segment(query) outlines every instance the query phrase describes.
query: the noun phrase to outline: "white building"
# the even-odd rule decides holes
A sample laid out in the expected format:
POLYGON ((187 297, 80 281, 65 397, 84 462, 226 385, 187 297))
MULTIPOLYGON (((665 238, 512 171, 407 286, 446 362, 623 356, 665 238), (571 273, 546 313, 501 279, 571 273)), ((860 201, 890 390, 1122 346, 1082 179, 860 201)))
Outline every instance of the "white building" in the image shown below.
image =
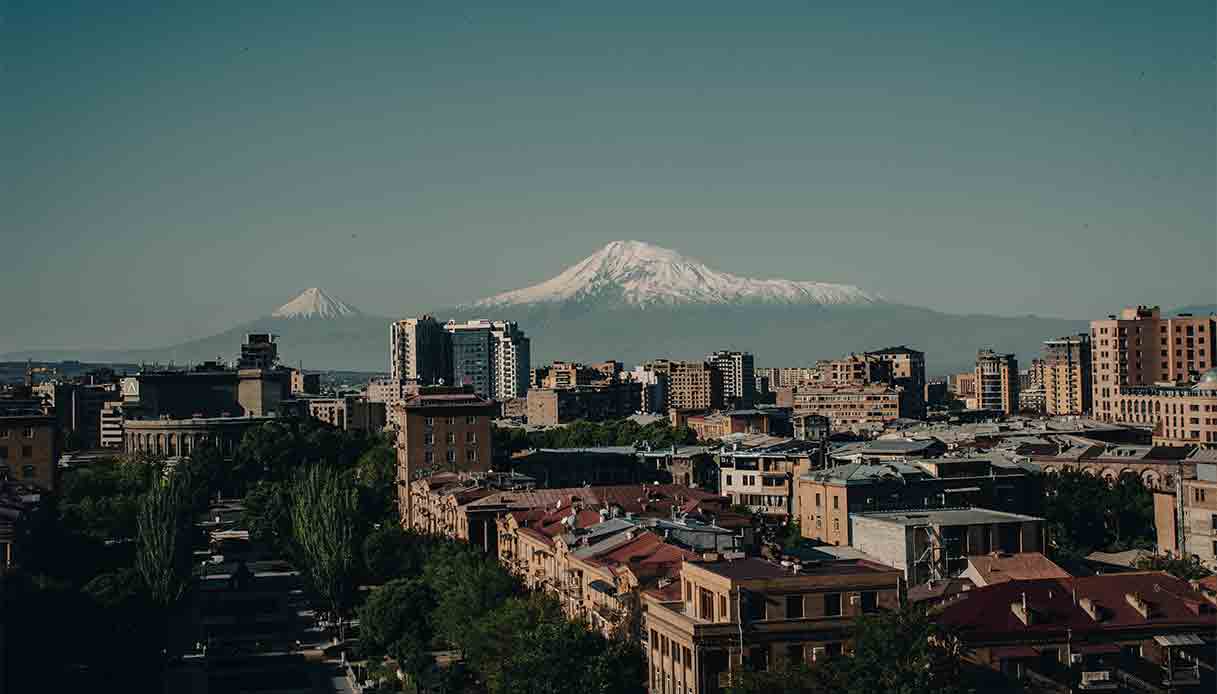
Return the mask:
MULTIPOLYGON (((502 402, 526 396, 529 387, 530 361, 530 340, 514 321, 473 320, 461 323, 450 321, 443 328, 452 336, 468 333, 487 333, 489 345, 486 356, 485 381, 472 380, 469 384, 474 385, 481 395, 502 402)), ((463 385, 466 379, 466 366, 461 355, 453 355, 454 385, 463 385)))
POLYGON ((118 401, 111 401, 103 404, 100 414, 100 444, 102 448, 111 448, 122 449, 124 437, 123 403, 118 401))
POLYGON ((424 315, 418 318, 399 320, 390 325, 390 379, 397 382, 410 381, 426 384, 434 384, 451 377, 450 348, 444 328, 431 315, 424 315))
POLYGON ((722 376, 723 400, 729 403, 734 402, 749 406, 754 400, 756 392, 756 383, 754 359, 752 353, 730 351, 718 351, 706 357, 705 361, 711 364, 722 376))

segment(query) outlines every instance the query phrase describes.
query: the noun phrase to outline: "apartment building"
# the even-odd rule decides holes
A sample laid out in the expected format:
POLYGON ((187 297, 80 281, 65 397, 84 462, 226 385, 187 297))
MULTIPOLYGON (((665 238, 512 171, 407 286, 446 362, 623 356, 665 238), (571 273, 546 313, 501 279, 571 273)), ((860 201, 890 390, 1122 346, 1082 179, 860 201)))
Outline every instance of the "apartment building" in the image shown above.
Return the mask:
POLYGON ((839 546, 853 546, 850 520, 851 514, 892 510, 978 507, 1022 514, 1038 513, 1042 497, 1042 477, 1020 463, 997 455, 983 458, 938 458, 916 461, 897 456, 881 460, 862 460, 805 474, 796 479, 797 512, 803 537, 839 546))
POLYGON ((878 359, 888 364, 889 381, 891 385, 903 388, 905 396, 908 401, 906 408, 912 418, 924 418, 926 406, 925 393, 926 381, 924 352, 901 345, 865 353, 867 357, 878 359))
POLYGON ((601 385, 589 385, 549 389, 530 389, 527 393, 527 420, 530 425, 552 425, 563 424, 578 420, 599 421, 628 417, 642 410, 643 404, 643 389, 640 384, 631 382, 612 382, 601 385))
MULTIPOLYGON (((480 472, 490 470, 492 446, 490 421, 495 415, 493 404, 466 388, 450 387, 429 387, 394 406, 393 415, 397 430, 398 483, 408 488, 411 481, 438 472, 480 472)), ((412 494, 400 494, 402 520, 407 524, 412 518, 410 506, 412 494)))
POLYGON ((384 429, 387 422, 387 412, 386 403, 370 401, 366 396, 349 395, 338 397, 312 397, 305 400, 309 416, 344 431, 378 432, 384 429))
POLYGON ((792 408, 795 417, 812 414, 827 417, 834 430, 852 430, 857 431, 879 428, 891 421, 911 414, 901 407, 908 407, 908 400, 904 396, 902 388, 878 384, 872 385, 846 386, 807 385, 778 389, 777 406, 792 408))
POLYGON ((1217 618, 1217 609, 1188 582, 1160 572, 1129 572, 1081 577, 1007 581, 966 591, 953 598, 938 614, 936 619, 961 637, 969 661, 1027 683, 1028 689, 1060 691, 1123 691, 1168 692, 1190 691, 1202 683, 1200 661, 1206 658, 1211 676, 1213 626, 1217 618))
POLYGON ((1092 361, 1089 334, 1080 334, 1045 341, 1039 382, 1044 387, 1044 411, 1050 415, 1082 415, 1090 412, 1093 386, 1091 380, 1092 361))
POLYGON ((622 375, 621 379, 638 384, 641 388, 641 411, 656 414, 666 414, 668 410, 668 403, 670 376, 670 372, 654 370, 647 365, 642 365, 629 372, 622 375))
POLYGON ((575 362, 555 361, 547 366, 533 368, 530 373, 530 388, 553 390, 566 389, 588 385, 604 380, 604 373, 594 367, 575 362))
POLYGON ((674 428, 684 426, 692 430, 700 441, 721 439, 731 434, 769 434, 771 430, 771 414, 763 410, 750 409, 702 413, 688 413, 673 409, 670 414, 674 428))
POLYGON ((892 378, 893 360, 869 354, 851 354, 840 359, 819 361, 816 366, 820 373, 820 381, 834 386, 865 385, 881 383, 890 383, 892 378))
POLYGON ((1157 535, 1157 548, 1160 553, 1197 558, 1211 570, 1217 571, 1217 462, 1196 464, 1196 478, 1177 480, 1175 489, 1158 489, 1154 491, 1155 524, 1157 535))
POLYGON ((979 351, 974 371, 979 409, 1002 412, 1007 415, 1017 414, 1019 406, 1019 371, 1016 357, 1012 354, 999 354, 987 349, 979 351))
POLYGON ((526 395, 530 382, 530 340, 515 322, 508 321, 473 320, 461 323, 452 320, 444 325, 452 347, 453 376, 455 385, 471 385, 479 395, 501 402, 526 395))
POLYGON ((432 316, 424 314, 420 317, 396 321, 390 325, 390 379, 395 382, 411 381, 422 384, 430 385, 451 382, 450 344, 449 337, 443 326, 432 316))
POLYGON ((1120 314, 1091 322, 1090 329, 1094 418, 1106 421, 1120 421, 1117 398, 1120 389, 1129 386, 1146 386, 1161 382, 1184 383, 1197 381, 1205 371, 1214 368, 1213 345, 1214 333, 1217 329, 1217 315, 1201 316, 1184 315, 1163 318, 1158 306, 1138 306, 1124 308, 1120 314))
POLYGON ((899 608, 901 575, 898 570, 865 560, 835 560, 788 566, 757 558, 682 563, 678 580, 642 592, 645 620, 645 648, 650 673, 648 690, 654 694, 718 694, 728 689, 733 671, 767 669, 780 663, 816 663, 848 653, 855 620, 862 614, 899 608))
POLYGON ((299 369, 290 369, 290 393, 292 396, 311 395, 320 395, 320 374, 314 373, 307 373, 299 369))
POLYGON ((24 414, 0 414, 0 478, 27 485, 32 485, 49 492, 55 491, 58 485, 59 431, 57 419, 53 416, 30 413, 24 414))
POLYGON ((743 407, 752 406, 756 397, 756 381, 754 357, 751 353, 734 351, 716 351, 706 357, 705 362, 718 371, 721 377, 724 402, 743 407))
MULTIPOLYGON (((673 361, 664 363, 669 378, 668 397, 668 407, 683 410, 704 410, 721 409, 724 403, 722 374, 716 367, 704 362, 692 362, 673 361)), ((662 369, 652 368, 663 373, 662 369)))
POLYGON ((799 513, 796 483, 799 478, 822 466, 823 452, 820 442, 763 435, 734 434, 723 438, 723 445, 717 455, 719 470, 719 491, 735 504, 746 506, 753 512, 777 520, 797 518, 799 513))
POLYGON ((108 401, 103 405, 99 415, 100 431, 100 444, 101 448, 121 449, 124 441, 124 422, 123 405, 121 401, 108 401))
POLYGON ((1217 448, 1217 369, 1211 369, 1194 385, 1159 384, 1144 386, 1121 386, 1109 400, 1114 408, 1114 419, 1122 423, 1144 425, 1151 427, 1154 444, 1164 446, 1198 446, 1206 448, 1217 448))

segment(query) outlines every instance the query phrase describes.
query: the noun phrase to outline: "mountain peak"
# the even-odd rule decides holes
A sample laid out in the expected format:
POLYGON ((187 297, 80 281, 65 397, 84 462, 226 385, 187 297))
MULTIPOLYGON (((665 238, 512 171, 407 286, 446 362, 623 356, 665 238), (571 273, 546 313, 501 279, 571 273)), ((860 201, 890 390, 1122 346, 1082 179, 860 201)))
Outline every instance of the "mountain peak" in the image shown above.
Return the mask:
POLYGON ((809 304, 852 304, 877 302, 882 298, 851 285, 779 279, 753 279, 715 270, 674 250, 637 240, 615 240, 547 281, 525 288, 507 292, 475 302, 476 307, 614 299, 621 303, 642 306, 653 304, 719 304, 752 303, 809 304))
POLYGON ((328 294, 322 289, 315 287, 310 287, 302 292, 292 300, 276 309, 270 316, 280 318, 322 318, 326 319, 361 315, 361 312, 348 304, 328 294))

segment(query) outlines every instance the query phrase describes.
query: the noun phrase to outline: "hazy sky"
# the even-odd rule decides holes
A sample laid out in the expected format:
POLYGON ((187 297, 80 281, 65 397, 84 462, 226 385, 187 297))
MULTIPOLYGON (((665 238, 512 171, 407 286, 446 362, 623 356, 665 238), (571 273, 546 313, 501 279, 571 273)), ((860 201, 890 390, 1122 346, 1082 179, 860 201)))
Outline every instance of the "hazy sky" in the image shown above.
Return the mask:
POLYGON ((214 332, 267 312, 314 284, 373 314, 400 315, 461 302, 544 279, 613 239, 637 238, 665 245, 737 274, 852 283, 901 301, 950 311, 1094 318, 1130 302, 1185 303, 1217 301, 1217 67, 1213 0, 1175 0, 1168 5, 1085 1, 1000 3, 641 2, 462 5, 454 0, 382 3, 244 2, 70 2, 11 0, 2 19, 0 112, 1 348, 157 346, 214 332))

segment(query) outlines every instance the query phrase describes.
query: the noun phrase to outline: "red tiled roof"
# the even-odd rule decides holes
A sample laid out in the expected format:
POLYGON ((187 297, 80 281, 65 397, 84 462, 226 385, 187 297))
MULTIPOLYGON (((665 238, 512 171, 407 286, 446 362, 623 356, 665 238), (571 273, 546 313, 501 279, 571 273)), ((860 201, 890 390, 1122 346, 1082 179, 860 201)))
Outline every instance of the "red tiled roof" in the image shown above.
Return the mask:
POLYGON ((985 586, 1012 580, 1028 580, 1050 578, 1070 578, 1069 574, 1042 554, 1037 552, 1009 554, 994 554, 968 557, 968 561, 985 586))
POLYGON ((1182 627, 1212 632, 1217 619, 1206 601, 1186 582, 1161 572, 1132 572, 1087 577, 1028 580, 1015 580, 979 588, 963 593, 941 611, 938 621, 956 628, 966 641, 1010 640, 1035 634, 1046 634, 1071 629, 1075 637, 1090 632, 1101 632, 1132 628, 1153 628, 1182 627), (1024 595, 1033 616, 1031 626, 1024 625, 1010 607, 1013 603, 1022 601, 1024 595), (1137 594, 1151 605, 1150 618, 1143 617, 1127 600, 1126 594, 1137 594), (1086 597, 1099 605, 1104 619, 1097 622, 1078 604, 1086 597))

